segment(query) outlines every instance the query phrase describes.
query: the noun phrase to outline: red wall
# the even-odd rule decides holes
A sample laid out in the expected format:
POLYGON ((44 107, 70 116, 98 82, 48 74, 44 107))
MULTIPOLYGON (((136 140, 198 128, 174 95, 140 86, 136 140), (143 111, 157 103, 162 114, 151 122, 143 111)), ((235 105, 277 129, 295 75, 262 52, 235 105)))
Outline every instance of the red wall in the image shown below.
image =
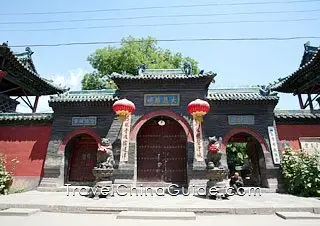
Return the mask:
MULTIPOLYGON (((320 137, 320 125, 277 125, 277 129, 280 142, 287 142, 295 150, 302 148, 300 146, 299 137, 320 137)), ((281 146, 280 149, 282 150, 281 146)))
POLYGON ((43 176, 43 166, 46 156, 47 148, 51 133, 51 126, 40 126, 0 126, 0 153, 4 153, 7 158, 7 169, 12 171, 12 164, 11 159, 17 158, 20 163, 17 163, 13 172, 14 176, 43 176))

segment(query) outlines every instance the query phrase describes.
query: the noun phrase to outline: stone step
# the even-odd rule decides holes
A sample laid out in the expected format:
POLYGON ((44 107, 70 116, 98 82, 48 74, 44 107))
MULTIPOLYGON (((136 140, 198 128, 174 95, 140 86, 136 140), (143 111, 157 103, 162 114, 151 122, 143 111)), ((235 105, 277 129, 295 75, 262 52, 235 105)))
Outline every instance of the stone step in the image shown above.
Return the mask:
POLYGON ((58 187, 57 184, 58 183, 52 182, 41 182, 40 187, 58 187))
POLYGON ((40 212, 40 209, 33 209, 17 208, 10 208, 8 209, 7 209, 0 211, 0 216, 27 216, 40 212))
POLYGON ((41 182, 53 182, 57 180, 57 178, 53 178, 43 177, 41 180, 41 182))
POLYGON ((294 219, 300 219, 298 220, 307 219, 320 219, 320 214, 316 214, 309 212, 276 212, 276 215, 282 218, 287 220, 294 219))
POLYGON ((116 219, 122 219, 141 220, 196 220, 196 216, 194 212, 157 212, 137 211, 122 211, 117 215, 116 219))
POLYGON ((39 186, 37 189, 37 191, 44 192, 67 192, 67 187, 43 187, 39 186))

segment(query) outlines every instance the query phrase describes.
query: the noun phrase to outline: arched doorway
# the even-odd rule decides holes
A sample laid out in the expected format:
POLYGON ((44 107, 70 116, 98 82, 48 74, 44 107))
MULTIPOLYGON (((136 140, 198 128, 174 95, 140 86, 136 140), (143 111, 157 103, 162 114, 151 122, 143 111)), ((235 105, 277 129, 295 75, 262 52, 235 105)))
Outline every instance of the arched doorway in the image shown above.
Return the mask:
POLYGON ((158 116, 149 120, 142 126, 137 135, 137 179, 141 182, 168 182, 183 185, 187 185, 187 155, 186 151, 187 141, 187 137, 185 132, 181 125, 175 120, 166 116, 158 116))
POLYGON ((92 174, 92 168, 95 167, 97 159, 97 153, 98 145, 96 140, 91 136, 87 134, 79 134, 72 138, 67 144, 65 149, 66 171, 66 182, 79 182, 77 183, 85 182, 90 182, 95 180, 92 174))
POLYGON ((227 157, 227 161, 230 174, 230 176, 237 172, 240 174, 244 181, 244 186, 263 186, 262 180, 261 173, 261 165, 264 161, 264 157, 261 144, 258 141, 253 135, 243 132, 239 132, 230 137, 226 146, 227 157))

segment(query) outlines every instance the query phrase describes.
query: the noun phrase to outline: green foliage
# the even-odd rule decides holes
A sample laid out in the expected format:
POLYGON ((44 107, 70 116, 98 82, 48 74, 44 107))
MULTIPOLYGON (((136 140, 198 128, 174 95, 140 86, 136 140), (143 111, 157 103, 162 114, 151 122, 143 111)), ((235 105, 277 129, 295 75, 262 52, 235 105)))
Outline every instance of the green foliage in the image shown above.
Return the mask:
POLYGON ((314 154, 310 155, 303 151, 294 151, 290 148, 286 148, 283 154, 283 157, 281 162, 282 172, 285 180, 285 184, 290 194, 308 197, 316 196, 320 196, 320 158, 319 154, 314 154))
POLYGON ((111 81, 102 81, 103 76, 108 75, 114 72, 121 73, 125 73, 133 75, 137 75, 137 69, 141 64, 145 63, 149 69, 170 69, 181 68, 186 61, 191 63, 194 75, 195 74, 199 73, 198 62, 188 57, 183 57, 181 53, 172 53, 171 50, 158 48, 156 39, 151 37, 143 38, 135 38, 131 36, 121 39, 121 45, 119 48, 111 46, 96 50, 95 52, 88 57, 88 60, 96 72, 92 73, 86 74, 82 82, 82 87, 86 90, 91 89, 114 88, 115 86, 111 81))
POLYGON ((111 80, 105 79, 99 73, 95 72, 91 73, 89 73, 84 75, 84 77, 82 81, 82 85, 83 89, 87 90, 91 90, 110 89, 116 89, 116 86, 111 80))
POLYGON ((247 143, 228 143, 226 148, 227 152, 227 158, 228 166, 234 168, 232 167, 238 166, 242 166, 244 163, 244 159, 248 158, 247 153, 247 143))
POLYGON ((6 166, 6 159, 4 155, 2 154, 0 154, 0 194, 8 194, 9 189, 12 184, 13 180, 12 174, 11 173, 7 171, 6 166))

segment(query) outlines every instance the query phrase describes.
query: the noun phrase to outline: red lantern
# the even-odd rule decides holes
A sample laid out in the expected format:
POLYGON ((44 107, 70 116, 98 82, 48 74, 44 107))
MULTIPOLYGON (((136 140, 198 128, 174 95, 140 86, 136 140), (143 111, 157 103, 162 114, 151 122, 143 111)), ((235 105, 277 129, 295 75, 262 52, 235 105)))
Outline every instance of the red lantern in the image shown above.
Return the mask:
POLYGON ((209 103, 203 100, 197 99, 189 103, 187 109, 190 114, 198 121, 202 121, 203 120, 203 116, 207 114, 209 112, 210 108, 210 107, 209 103))
POLYGON ((135 106, 134 103, 126 99, 122 99, 117 101, 113 104, 113 111, 118 115, 121 120, 125 120, 126 119, 128 115, 132 114, 135 110, 135 106))
POLYGON ((4 71, 0 70, 0 78, 4 77, 4 75, 5 77, 7 73, 4 71))

